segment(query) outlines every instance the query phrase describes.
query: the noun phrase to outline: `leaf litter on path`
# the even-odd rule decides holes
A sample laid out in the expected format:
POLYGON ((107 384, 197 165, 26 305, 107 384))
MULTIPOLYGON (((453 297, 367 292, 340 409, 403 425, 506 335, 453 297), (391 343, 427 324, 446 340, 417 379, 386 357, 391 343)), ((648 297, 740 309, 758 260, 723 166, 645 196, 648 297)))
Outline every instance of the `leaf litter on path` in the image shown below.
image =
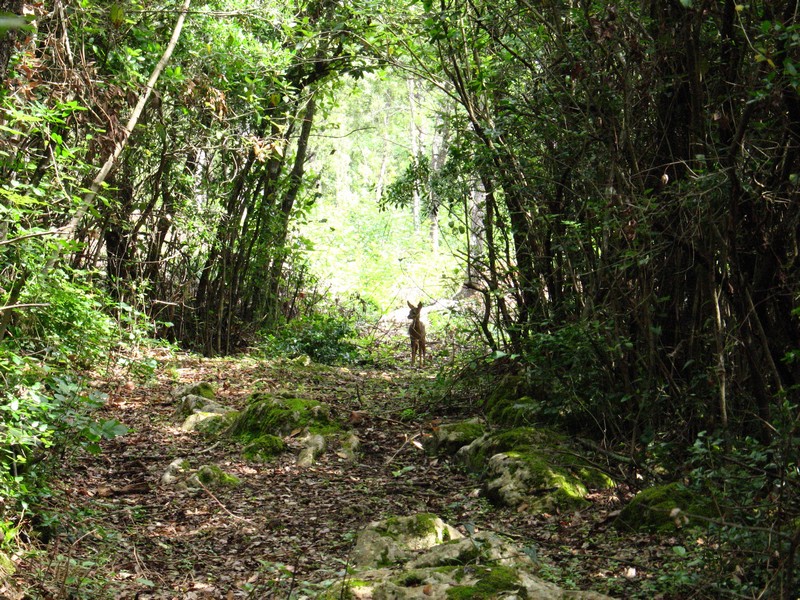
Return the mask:
POLYGON ((290 362, 247 359, 204 359, 186 356, 163 369, 154 381, 139 385, 109 381, 104 383, 110 399, 103 410, 129 427, 129 435, 104 443, 102 455, 73 456, 64 464, 44 509, 56 518, 44 553, 30 553, 19 570, 18 586, 32 598, 217 598, 314 597, 327 583, 342 578, 357 532, 369 522, 392 516, 431 511, 466 532, 485 528, 512 536, 556 571, 570 568, 575 585, 594 586, 600 580, 647 569, 647 555, 637 551, 635 564, 612 547, 602 550, 595 531, 609 510, 619 507, 609 495, 598 497, 594 513, 538 516, 516 511, 492 509, 474 492, 480 483, 443 460, 426 456, 418 442, 427 434, 423 424, 401 420, 402 411, 415 408, 407 390, 422 375, 408 370, 387 371, 373 368, 297 367, 290 362), (204 381, 215 383, 219 402, 240 409, 251 392, 281 390, 329 404, 342 423, 358 411, 356 427, 362 449, 355 462, 347 461, 332 447, 310 468, 297 467, 293 453, 284 454, 271 464, 244 460, 239 445, 220 438, 217 442, 180 429, 174 418, 175 401, 171 393, 177 386, 204 381), (190 491, 159 485, 162 472, 177 456, 187 459, 193 468, 212 463, 242 480, 240 486, 190 491))

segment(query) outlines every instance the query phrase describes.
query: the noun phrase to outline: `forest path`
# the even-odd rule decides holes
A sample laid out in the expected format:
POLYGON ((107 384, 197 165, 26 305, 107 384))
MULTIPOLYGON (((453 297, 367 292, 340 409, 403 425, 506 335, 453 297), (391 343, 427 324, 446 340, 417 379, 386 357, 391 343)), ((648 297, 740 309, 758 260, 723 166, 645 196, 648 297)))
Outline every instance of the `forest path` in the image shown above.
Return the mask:
POLYGON ((422 435, 419 424, 400 422, 400 414, 413 415, 420 386, 426 386, 433 374, 409 369, 338 368, 279 361, 182 357, 146 385, 121 382, 105 390, 110 396, 102 418, 116 418, 132 430, 127 435, 103 444, 102 455, 73 457, 58 482, 48 510, 62 516, 48 547, 51 563, 29 562, 24 581, 45 597, 232 598, 286 597, 290 588, 313 597, 320 581, 336 579, 344 567, 357 532, 368 522, 390 515, 427 511, 458 519, 468 503, 479 503, 467 497, 478 484, 428 458, 414 443, 422 435), (363 444, 357 462, 344 461, 333 446, 310 468, 296 466, 296 453, 285 453, 272 463, 244 460, 240 445, 222 440, 217 444, 196 434, 183 432, 174 414, 177 402, 171 394, 180 385, 205 381, 215 384, 220 403, 240 409, 251 392, 286 390, 294 395, 329 403, 335 416, 346 422, 352 410, 363 410, 366 418, 354 429, 363 444), (169 463, 179 456, 188 460, 193 468, 212 463, 242 479, 238 487, 193 492, 160 485, 159 480, 169 463))
MULTIPOLYGON (((249 358, 215 359, 183 357, 173 361, 155 379, 144 385, 119 384, 110 389, 105 418, 117 418, 131 429, 130 434, 104 444, 102 455, 72 457, 58 482, 48 510, 61 516, 45 555, 33 558, 20 571, 23 585, 47 598, 274 598, 314 597, 328 582, 340 578, 358 532, 368 522, 389 516, 432 511, 454 525, 493 529, 528 543, 534 539, 542 557, 579 559, 581 571, 597 569, 592 560, 574 556, 587 530, 605 521, 604 500, 591 515, 543 516, 491 509, 476 495, 477 481, 428 456, 416 445, 426 433, 419 422, 400 420, 431 408, 420 405, 423 390, 431 385, 435 372, 402 367, 386 368, 304 366, 288 361, 262 361, 249 358), (183 432, 176 419, 173 390, 185 383, 214 382, 220 403, 240 409, 251 392, 289 390, 296 396, 327 402, 339 419, 346 421, 353 410, 365 411, 365 419, 354 428, 363 446, 356 462, 347 462, 332 447, 310 468, 296 466, 296 453, 286 453, 270 464, 243 459, 240 445, 183 432), (212 463, 242 479, 238 487, 193 492, 159 484, 164 470, 178 456, 187 459, 193 468, 212 463)), ((597 588, 597 583, 580 576, 572 585, 597 588)))

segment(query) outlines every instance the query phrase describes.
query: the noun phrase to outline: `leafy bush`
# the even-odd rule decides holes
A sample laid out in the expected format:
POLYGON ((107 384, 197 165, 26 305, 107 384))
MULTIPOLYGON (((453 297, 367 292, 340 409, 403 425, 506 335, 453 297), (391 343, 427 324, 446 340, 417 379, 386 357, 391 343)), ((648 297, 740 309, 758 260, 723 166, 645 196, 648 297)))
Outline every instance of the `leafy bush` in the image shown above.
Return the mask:
POLYGON ((614 357, 624 352, 624 341, 610 342, 612 338, 599 322, 577 322, 567 324, 549 331, 532 335, 520 359, 523 365, 529 394, 536 401, 532 407, 537 414, 549 421, 555 421, 571 427, 584 428, 593 424, 598 415, 613 419, 618 412, 613 409, 610 402, 615 395, 620 396, 620 390, 616 389, 615 378, 608 368, 614 357))
POLYGON ((342 317, 324 314, 316 314, 305 317, 301 317, 292 321, 283 328, 274 333, 265 335, 262 348, 268 355, 283 355, 293 357, 306 355, 316 362, 324 364, 353 363, 363 359, 364 351, 350 340, 357 338, 357 332, 352 322, 342 317))
POLYGON ((22 301, 41 304, 21 311, 14 322, 11 332, 23 349, 29 353, 42 355, 46 359, 68 360, 84 367, 89 366, 100 356, 105 355, 118 338, 118 331, 115 321, 107 312, 110 301, 105 295, 76 278, 71 281, 65 273, 55 272, 44 278, 37 278, 28 285, 22 301))
POLYGON ((63 457, 68 451, 83 448, 91 452, 99 452, 99 442, 125 433, 127 429, 116 420, 96 420, 92 414, 105 402, 105 395, 86 389, 79 381, 66 376, 50 374, 31 359, 22 357, 7 348, 0 348, 0 372, 6 384, 0 398, 0 495, 6 501, 0 505, 0 523, 7 527, 15 511, 28 508, 34 499, 47 491, 43 479, 49 465, 48 460, 57 453, 63 457))
POLYGON ((725 436, 701 432, 691 450, 690 484, 704 494, 720 509, 725 518, 711 523, 706 553, 699 568, 708 579, 715 581, 721 595, 756 597, 785 597, 788 590, 795 589, 800 577, 800 558, 795 550, 800 533, 800 435, 797 430, 796 407, 785 404, 772 425, 775 434, 769 444, 749 437, 733 442, 727 441, 725 436))

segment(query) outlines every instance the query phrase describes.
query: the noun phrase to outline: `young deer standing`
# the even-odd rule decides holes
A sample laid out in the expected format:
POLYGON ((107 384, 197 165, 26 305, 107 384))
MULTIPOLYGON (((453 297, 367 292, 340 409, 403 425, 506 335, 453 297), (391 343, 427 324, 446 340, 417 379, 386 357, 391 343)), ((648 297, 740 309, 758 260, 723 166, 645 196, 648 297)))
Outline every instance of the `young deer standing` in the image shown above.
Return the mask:
POLYGON ((417 307, 407 301, 410 311, 407 318, 411 319, 411 323, 408 330, 411 344, 411 364, 414 365, 415 359, 419 354, 419 363, 422 367, 425 361, 426 349, 426 333, 425 326, 420 320, 422 305, 421 300, 417 307))

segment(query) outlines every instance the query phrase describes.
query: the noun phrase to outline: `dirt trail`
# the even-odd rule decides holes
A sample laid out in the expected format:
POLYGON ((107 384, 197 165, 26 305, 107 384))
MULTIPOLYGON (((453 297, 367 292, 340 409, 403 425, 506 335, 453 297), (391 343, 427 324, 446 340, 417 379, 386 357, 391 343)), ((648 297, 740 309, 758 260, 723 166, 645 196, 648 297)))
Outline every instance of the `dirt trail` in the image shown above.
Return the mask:
MULTIPOLYGON (((314 597, 327 582, 342 577, 356 533, 367 523, 387 516, 429 511, 462 528, 490 528, 526 542, 535 540, 543 555, 558 563, 560 554, 574 555, 563 546, 585 523, 574 523, 575 516, 535 516, 491 509, 475 494, 479 482, 426 455, 416 446, 426 432, 419 422, 400 420, 427 408, 418 404, 419 390, 430 383, 431 372, 394 369, 304 367, 288 362, 263 362, 250 359, 216 360, 184 357, 148 385, 119 385, 110 390, 106 412, 132 429, 128 435, 105 444, 101 455, 72 458, 50 502, 52 512, 65 515, 52 529, 47 560, 33 557, 21 570, 21 584, 34 591, 29 598, 288 598, 291 590, 298 597, 314 597), (285 454, 273 463, 246 461, 239 445, 181 432, 174 416, 175 401, 170 394, 178 385, 202 381, 215 382, 219 400, 230 407, 241 407, 250 392, 289 390, 295 395, 329 403, 337 416, 345 421, 353 410, 365 411, 366 419, 354 428, 363 444, 357 463, 345 461, 332 447, 311 468, 296 467, 294 454, 285 454), (158 484, 167 465, 177 457, 187 458, 193 467, 214 463, 243 481, 238 487, 193 493, 158 484)), ((604 510, 594 511, 592 527, 602 522, 604 510)), ((573 585, 596 588, 596 582, 578 580, 573 585)))
POLYGON ((54 528, 49 551, 73 559, 70 567, 64 559, 45 565, 29 562, 24 579, 45 597, 88 597, 190 598, 285 597, 290 589, 313 596, 320 581, 335 579, 346 563, 356 532, 367 522, 389 515, 428 511, 456 518, 463 508, 452 504, 465 501, 476 483, 425 457, 414 442, 420 439, 419 424, 399 422, 401 409, 412 409, 414 381, 426 378, 421 372, 298 366, 291 363, 185 358, 150 385, 112 388, 105 411, 131 428, 130 434, 105 444, 102 455, 75 457, 55 488, 60 492, 51 500, 52 511, 71 513, 54 528), (346 420, 352 410, 366 410, 367 417, 355 429, 362 442, 362 454, 355 465, 338 456, 333 446, 310 468, 297 468, 294 454, 285 454, 271 464, 243 460, 240 446, 224 441, 216 444, 195 434, 182 433, 174 417, 175 401, 170 394, 180 384, 209 381, 218 385, 218 400, 234 408, 242 406, 249 392, 291 390, 295 395, 329 403, 338 417, 346 420), (213 463, 243 480, 239 487, 193 493, 159 485, 159 480, 167 465, 177 457, 187 458, 193 467, 213 463))

